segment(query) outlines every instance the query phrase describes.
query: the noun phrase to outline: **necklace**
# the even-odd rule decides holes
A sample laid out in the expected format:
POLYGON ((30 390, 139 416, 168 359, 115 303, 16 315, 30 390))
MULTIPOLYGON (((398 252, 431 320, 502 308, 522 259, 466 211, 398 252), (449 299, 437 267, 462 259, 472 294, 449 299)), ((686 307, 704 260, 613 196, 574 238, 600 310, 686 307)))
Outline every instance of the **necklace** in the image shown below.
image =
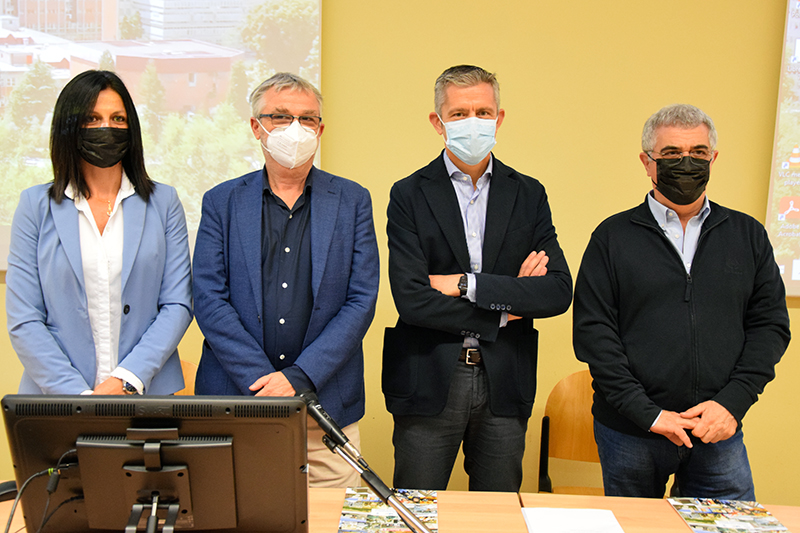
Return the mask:
POLYGON ((100 202, 105 202, 106 204, 105 214, 109 219, 111 216, 113 211, 115 199, 114 200, 110 199, 103 199, 98 197, 97 200, 100 202))

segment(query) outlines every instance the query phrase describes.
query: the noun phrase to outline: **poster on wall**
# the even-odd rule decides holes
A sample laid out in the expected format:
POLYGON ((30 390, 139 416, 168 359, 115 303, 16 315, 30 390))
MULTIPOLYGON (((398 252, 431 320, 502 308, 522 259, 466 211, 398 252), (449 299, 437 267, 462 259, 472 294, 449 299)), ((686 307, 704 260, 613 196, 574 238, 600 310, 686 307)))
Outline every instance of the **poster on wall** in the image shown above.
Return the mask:
POLYGON ((319 87, 321 48, 320 0, 49 0, 13 0, 0 2, 0 184, 0 270, 6 270, 11 220, 23 188, 52 181, 49 140, 53 106, 62 87, 76 75, 91 68, 116 71, 132 95, 142 124, 146 166, 151 179, 175 186, 185 209, 190 236, 195 234, 200 218, 202 195, 214 185, 263 166, 263 157, 249 127, 250 108, 247 99, 252 88, 277 71, 297 73, 319 87))
POLYGON ((788 0, 784 44, 782 53, 780 87, 770 179, 770 191, 767 212, 766 225, 775 253, 775 257, 785 284, 788 296, 800 296, 800 0, 788 0))

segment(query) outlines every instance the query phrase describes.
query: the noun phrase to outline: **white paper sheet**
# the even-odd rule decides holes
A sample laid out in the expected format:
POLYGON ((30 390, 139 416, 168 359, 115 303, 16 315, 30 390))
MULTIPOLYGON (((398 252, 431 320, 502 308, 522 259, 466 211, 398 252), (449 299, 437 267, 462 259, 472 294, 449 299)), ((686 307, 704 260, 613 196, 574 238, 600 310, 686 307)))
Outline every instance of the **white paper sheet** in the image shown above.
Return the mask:
POLYGON ((543 508, 526 507, 522 509, 529 533, 624 533, 611 510, 585 509, 543 508))

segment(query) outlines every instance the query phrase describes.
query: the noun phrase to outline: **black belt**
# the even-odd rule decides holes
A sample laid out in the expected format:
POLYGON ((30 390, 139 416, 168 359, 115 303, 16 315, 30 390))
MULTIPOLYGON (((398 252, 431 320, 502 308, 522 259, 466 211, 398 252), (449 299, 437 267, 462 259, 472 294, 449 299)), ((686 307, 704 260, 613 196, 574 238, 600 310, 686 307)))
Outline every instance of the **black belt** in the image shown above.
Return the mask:
POLYGON ((482 361, 481 352, 479 348, 462 348, 459 358, 459 362, 464 362, 468 365, 472 366, 477 365, 481 365, 482 361))

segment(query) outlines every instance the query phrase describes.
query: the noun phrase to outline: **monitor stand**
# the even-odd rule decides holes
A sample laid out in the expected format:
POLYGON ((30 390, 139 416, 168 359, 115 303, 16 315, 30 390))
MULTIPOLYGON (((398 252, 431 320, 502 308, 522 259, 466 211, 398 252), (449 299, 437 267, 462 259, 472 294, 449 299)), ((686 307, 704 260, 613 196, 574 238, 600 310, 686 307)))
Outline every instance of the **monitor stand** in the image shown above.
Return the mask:
POLYGON ((179 502, 175 501, 167 504, 159 504, 158 501, 159 496, 157 492, 152 493, 152 502, 148 504, 140 503, 133 504, 129 521, 125 529, 125 533, 136 533, 140 519, 145 509, 150 508, 150 514, 147 521, 146 533, 156 533, 158 526, 157 508, 168 508, 166 519, 161 531, 164 533, 174 533, 176 523, 180 507, 179 502))

